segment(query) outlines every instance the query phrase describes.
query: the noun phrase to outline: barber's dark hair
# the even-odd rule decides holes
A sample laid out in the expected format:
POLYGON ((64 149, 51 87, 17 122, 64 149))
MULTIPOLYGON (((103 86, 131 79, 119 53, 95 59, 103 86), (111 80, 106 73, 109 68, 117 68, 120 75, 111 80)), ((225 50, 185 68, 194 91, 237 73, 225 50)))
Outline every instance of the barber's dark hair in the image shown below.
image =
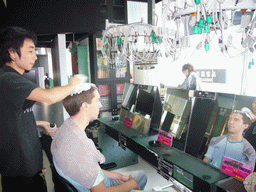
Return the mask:
POLYGON ((84 102, 91 104, 92 100, 95 96, 94 91, 99 89, 95 86, 91 86, 91 88, 89 90, 85 91, 83 91, 79 94, 75 94, 72 96, 70 95, 68 96, 62 101, 65 108, 69 115, 72 116, 76 115, 80 110, 80 108, 84 102))
POLYGON ((195 71, 194 67, 190 64, 184 64, 182 68, 182 71, 184 71, 188 69, 188 71, 189 73, 194 72, 195 72, 195 71))
POLYGON ((10 57, 9 52, 10 48, 13 52, 14 51, 21 57, 20 49, 23 45, 25 39, 31 39, 35 44, 36 46, 37 41, 37 37, 35 33, 32 31, 18 27, 6 27, 0 31, 0 57, 1 59, 0 64, 0 68, 2 68, 5 64, 7 62, 11 62, 12 60, 10 57))

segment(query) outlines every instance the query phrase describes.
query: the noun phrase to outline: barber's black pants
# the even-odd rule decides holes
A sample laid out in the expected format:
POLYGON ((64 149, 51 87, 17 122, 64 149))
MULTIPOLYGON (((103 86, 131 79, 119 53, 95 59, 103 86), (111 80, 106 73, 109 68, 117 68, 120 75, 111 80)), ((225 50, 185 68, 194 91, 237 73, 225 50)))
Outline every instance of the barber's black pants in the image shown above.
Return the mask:
POLYGON ((13 192, 17 191, 36 192, 47 192, 47 187, 44 175, 40 174, 42 173, 40 172, 35 175, 36 176, 30 177, 18 176, 16 177, 2 176, 2 192, 13 192))

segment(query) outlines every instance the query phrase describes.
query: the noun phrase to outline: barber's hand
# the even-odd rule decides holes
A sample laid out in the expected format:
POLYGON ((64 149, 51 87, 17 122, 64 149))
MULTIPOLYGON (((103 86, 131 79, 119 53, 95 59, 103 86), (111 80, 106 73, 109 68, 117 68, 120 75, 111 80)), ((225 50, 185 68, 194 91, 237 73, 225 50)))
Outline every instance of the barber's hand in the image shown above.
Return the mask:
POLYGON ((48 135, 51 135, 49 136, 54 137, 58 129, 59 128, 54 129, 50 128, 50 123, 49 126, 44 127, 48 135))
POLYGON ((251 118, 250 119, 250 120, 254 120, 256 117, 250 109, 246 107, 244 107, 240 110, 247 115, 247 117, 251 118))
POLYGON ((56 130, 50 128, 50 123, 46 121, 36 121, 37 126, 39 127, 43 127, 47 133, 48 134, 52 137, 54 137, 56 132, 57 132, 58 129, 54 129, 56 130))
POLYGON ((86 82, 87 78, 85 75, 81 74, 77 75, 73 75, 75 76, 71 77, 70 81, 70 85, 72 85, 74 87, 83 82, 86 82))

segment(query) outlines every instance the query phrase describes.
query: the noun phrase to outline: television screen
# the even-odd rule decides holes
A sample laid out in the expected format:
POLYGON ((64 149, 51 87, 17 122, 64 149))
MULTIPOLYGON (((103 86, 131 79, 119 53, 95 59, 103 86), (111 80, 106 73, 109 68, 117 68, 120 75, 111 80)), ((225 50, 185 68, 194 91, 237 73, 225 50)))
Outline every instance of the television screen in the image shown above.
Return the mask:
POLYGON ((135 108, 135 111, 141 113, 142 115, 146 115, 147 114, 151 116, 152 116, 152 114, 154 106, 155 96, 153 93, 149 93, 148 91, 141 89, 139 89, 138 95, 135 108))

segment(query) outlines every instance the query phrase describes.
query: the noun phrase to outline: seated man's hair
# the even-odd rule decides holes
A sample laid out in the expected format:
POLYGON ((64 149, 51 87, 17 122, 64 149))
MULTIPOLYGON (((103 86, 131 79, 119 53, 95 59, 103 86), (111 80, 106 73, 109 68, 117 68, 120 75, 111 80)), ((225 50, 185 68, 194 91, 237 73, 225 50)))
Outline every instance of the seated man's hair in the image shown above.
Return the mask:
POLYGON ((241 114, 242 115, 242 119, 244 124, 248 124, 249 126, 250 127, 252 123, 251 119, 247 116, 247 114, 241 111, 237 110, 236 109, 233 113, 237 114, 241 114))
POLYGON ((91 86, 91 88, 90 89, 86 91, 82 91, 80 94, 76 94, 72 96, 70 95, 68 96, 62 101, 64 106, 66 110, 70 116, 76 115, 80 110, 81 105, 85 102, 91 104, 93 98, 95 97, 94 92, 96 89, 97 91, 97 87, 91 86))

